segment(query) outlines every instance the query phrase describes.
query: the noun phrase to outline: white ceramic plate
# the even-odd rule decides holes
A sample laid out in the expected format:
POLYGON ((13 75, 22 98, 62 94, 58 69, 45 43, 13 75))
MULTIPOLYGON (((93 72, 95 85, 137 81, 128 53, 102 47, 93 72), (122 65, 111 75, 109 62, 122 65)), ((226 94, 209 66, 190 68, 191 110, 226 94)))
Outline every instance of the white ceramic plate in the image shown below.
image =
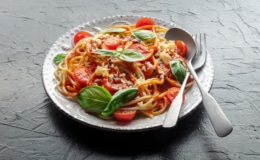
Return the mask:
MULTIPOLYGON (((139 117, 136 118, 129 123, 120 123, 116 121, 112 120, 109 121, 98 118, 98 117, 84 112, 78 104, 72 101, 61 94, 55 89, 56 81, 54 74, 55 66, 53 62, 54 57, 59 53, 66 53, 68 49, 72 49, 72 45, 71 40, 76 32, 80 30, 86 30, 95 33, 97 30, 97 28, 105 28, 117 24, 124 23, 128 23, 132 24, 136 22, 141 16, 112 16, 87 22, 80 25, 74 28, 60 37, 52 46, 46 56, 43 66, 42 73, 44 86, 47 93, 52 100, 57 106, 60 110, 64 112, 72 118, 81 122, 88 125, 102 129, 117 131, 137 131, 151 129, 161 127, 166 112, 153 118, 139 117)), ((192 88, 186 93, 186 99, 184 103, 180 113, 179 118, 183 118, 193 111, 199 104, 202 100, 199 90, 195 83, 192 88)), ((213 80, 213 65, 212 60, 210 55, 208 54, 206 63, 204 67, 202 68, 198 74, 198 76, 208 92, 210 90, 213 80)), ((165 21, 160 19, 152 18, 155 20, 156 24, 161 25, 167 28, 180 27, 170 22, 165 21)))

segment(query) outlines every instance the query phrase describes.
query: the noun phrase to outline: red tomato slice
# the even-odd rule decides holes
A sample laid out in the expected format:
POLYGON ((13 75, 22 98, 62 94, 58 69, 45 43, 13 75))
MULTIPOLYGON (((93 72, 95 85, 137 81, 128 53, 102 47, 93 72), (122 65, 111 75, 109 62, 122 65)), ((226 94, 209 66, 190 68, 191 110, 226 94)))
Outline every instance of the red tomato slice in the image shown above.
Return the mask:
POLYGON ((119 80, 115 79, 113 81, 109 81, 107 78, 103 78, 105 79, 102 79, 102 83, 103 87, 107 89, 112 95, 117 91, 120 89, 122 89, 124 85, 122 83, 116 82, 119 80))
POLYGON ((145 46, 140 43, 134 43, 128 47, 128 49, 132 49, 137 50, 143 54, 147 54, 150 53, 149 48, 145 46))
MULTIPOLYGON (((171 103, 175 98, 179 92, 180 89, 176 87, 173 87, 169 89, 166 94, 166 97, 169 103, 171 103)), ((183 101, 184 99, 184 94, 183 96, 183 101)))
POLYGON ((80 40, 85 38, 88 37, 93 37, 91 36, 93 35, 88 32, 84 31, 81 31, 77 32, 74 36, 74 44, 77 44, 79 40, 80 42, 80 40))
MULTIPOLYGON (((155 23, 153 19, 146 17, 142 17, 144 18, 140 18, 136 23, 136 28, 138 28, 144 26, 151 25, 155 25, 155 23)), ((148 28, 146 29, 150 29, 152 28, 148 28)))
POLYGON ((184 42, 180 40, 176 40, 175 43, 175 44, 180 51, 180 53, 179 54, 183 57, 185 57, 187 53, 187 46, 184 42))
POLYGON ((145 56, 147 57, 146 60, 148 57, 147 56, 151 53, 148 47, 140 43, 134 43, 128 47, 128 49, 132 49, 136 50, 140 52, 145 56))
POLYGON ((77 67, 74 71, 74 77, 77 83, 81 85, 86 85, 88 82, 90 77, 93 72, 92 72, 91 68, 89 68, 82 66, 77 67))
POLYGON ((124 121, 124 122, 132 120, 135 116, 136 114, 136 110, 115 110, 117 111, 113 112, 114 117, 119 121, 124 121))
POLYGON ((153 74, 154 70, 154 67, 150 61, 145 61, 144 64, 144 70, 142 70, 143 73, 145 77, 149 77, 153 74))
POLYGON ((121 43, 121 42, 120 38, 116 37, 111 37, 107 39, 104 41, 104 45, 108 48, 106 49, 115 50, 117 49, 117 48, 121 43))

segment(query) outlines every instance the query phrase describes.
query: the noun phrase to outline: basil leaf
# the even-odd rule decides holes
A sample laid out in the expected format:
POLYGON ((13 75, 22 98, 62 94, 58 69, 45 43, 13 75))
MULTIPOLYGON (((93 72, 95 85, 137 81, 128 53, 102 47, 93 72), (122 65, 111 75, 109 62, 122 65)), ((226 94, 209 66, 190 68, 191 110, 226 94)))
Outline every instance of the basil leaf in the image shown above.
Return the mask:
POLYGON ((138 89, 136 88, 129 88, 121 90, 120 90, 115 93, 112 97, 112 98, 106 107, 103 112, 100 113, 104 116, 108 116, 110 115, 123 104, 129 101, 135 97, 138 91, 138 89))
POLYGON ((155 38, 155 34, 151 31, 147 30, 134 30, 133 32, 132 30, 132 35, 136 37, 138 39, 142 41, 150 40, 151 39, 155 38))
POLYGON ((143 60, 144 60, 145 57, 144 56, 142 53, 136 50, 130 49, 123 50, 119 49, 115 51, 103 49, 98 49, 100 50, 95 50, 94 53, 99 54, 105 56, 112 56, 120 58, 120 59, 125 61, 132 62, 143 60))
POLYGON ((186 74, 186 70, 182 64, 183 63, 179 60, 175 60, 177 61, 171 61, 170 64, 170 68, 172 73, 178 82, 182 84, 183 80, 184 81, 186 74))
POLYGON ((103 49, 98 49, 100 50, 95 50, 94 53, 99 54, 105 56, 118 56, 120 53, 116 51, 103 49))
POLYGON ((63 54, 59 54, 57 55, 56 55, 54 59, 53 58, 53 62, 56 64, 54 65, 57 65, 62 62, 64 61, 65 57, 65 55, 63 54))
POLYGON ((76 97, 77 99, 77 100, 82 107, 83 108, 90 112, 98 113, 99 114, 104 110, 111 99, 111 95, 110 92, 103 87, 99 86, 90 86, 83 88, 76 97))
POLYGON ((145 56, 140 52, 136 50, 130 49, 125 49, 127 50, 123 50, 122 53, 117 57, 120 58, 122 60, 130 62, 133 62, 143 60, 145 59, 145 56))
POLYGON ((127 30, 123 28, 112 28, 110 29, 106 29, 101 31, 101 32, 106 33, 119 33, 124 32, 127 30))

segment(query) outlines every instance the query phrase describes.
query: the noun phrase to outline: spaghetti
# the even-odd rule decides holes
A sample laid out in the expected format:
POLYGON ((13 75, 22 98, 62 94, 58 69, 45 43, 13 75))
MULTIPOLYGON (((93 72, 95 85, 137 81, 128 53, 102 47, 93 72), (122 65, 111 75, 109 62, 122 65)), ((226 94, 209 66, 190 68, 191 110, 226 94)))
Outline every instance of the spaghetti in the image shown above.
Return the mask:
MULTIPOLYGON (((64 61, 58 64, 55 73, 58 82, 56 87, 59 92, 66 96, 75 98, 81 90, 83 88, 87 86, 101 86, 105 88, 113 95, 119 90, 131 87, 137 88, 138 92, 135 98, 124 104, 117 110, 123 111, 132 110, 150 117, 163 113, 169 106, 172 100, 169 95, 172 89, 178 90, 181 86, 181 81, 180 83, 171 71, 170 61, 179 61, 185 70, 187 70, 186 61, 185 57, 181 56, 181 50, 176 46, 175 41, 168 41, 163 36, 167 29, 162 26, 156 25, 146 25, 138 27, 134 24, 128 25, 113 26, 105 29, 92 37, 89 37, 79 40, 72 50, 66 53, 64 61), (124 57, 120 59, 118 56, 105 55, 97 54, 100 50, 109 54, 125 51, 136 51, 142 54, 142 59, 135 60, 134 57, 129 59, 124 57)), ((185 89, 188 90, 194 82, 191 76, 185 89)))

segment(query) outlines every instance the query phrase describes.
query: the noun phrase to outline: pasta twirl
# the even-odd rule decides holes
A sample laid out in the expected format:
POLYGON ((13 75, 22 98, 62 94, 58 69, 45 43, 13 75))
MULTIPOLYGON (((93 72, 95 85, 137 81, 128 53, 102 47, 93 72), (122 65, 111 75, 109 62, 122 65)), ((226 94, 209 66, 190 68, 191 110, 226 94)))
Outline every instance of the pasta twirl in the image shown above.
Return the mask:
MULTIPOLYGON (((116 110, 125 111, 132 110, 147 116, 152 117, 163 113, 169 106, 172 100, 171 93, 173 89, 178 91, 182 83, 178 81, 176 77, 171 71, 170 61, 178 61, 182 68, 187 70, 185 57, 181 56, 181 50, 176 46, 175 41, 168 41, 163 36, 167 29, 162 26, 156 25, 146 25, 138 27, 134 24, 131 25, 126 25, 112 26, 101 31, 92 37, 89 36, 80 40, 71 51, 66 53, 64 61, 58 64, 55 73, 58 82, 56 87, 58 91, 64 95, 75 98, 82 89, 87 86, 101 86, 108 90, 113 95, 118 91, 127 88, 133 87, 138 89, 137 95, 129 101, 123 104, 116 110)), ((193 84, 192 76, 190 78, 186 90, 193 84)))

